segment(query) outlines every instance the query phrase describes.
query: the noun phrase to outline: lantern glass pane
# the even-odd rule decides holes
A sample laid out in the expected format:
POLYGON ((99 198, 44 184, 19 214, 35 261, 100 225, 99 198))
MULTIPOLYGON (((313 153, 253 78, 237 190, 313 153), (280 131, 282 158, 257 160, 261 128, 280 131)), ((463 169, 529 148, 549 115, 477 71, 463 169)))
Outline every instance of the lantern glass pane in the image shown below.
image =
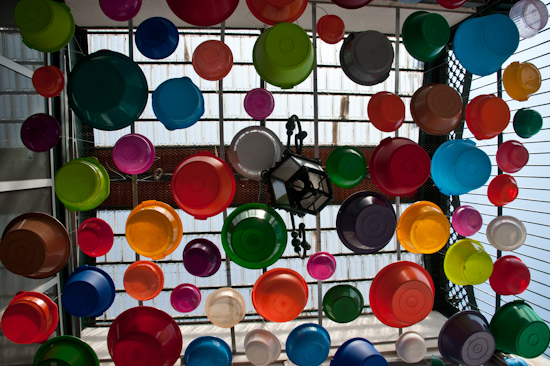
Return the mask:
POLYGON ((292 158, 290 158, 285 161, 277 168, 275 169, 271 175, 276 178, 280 180, 285 181, 289 180, 296 172, 300 167, 300 165, 292 158))

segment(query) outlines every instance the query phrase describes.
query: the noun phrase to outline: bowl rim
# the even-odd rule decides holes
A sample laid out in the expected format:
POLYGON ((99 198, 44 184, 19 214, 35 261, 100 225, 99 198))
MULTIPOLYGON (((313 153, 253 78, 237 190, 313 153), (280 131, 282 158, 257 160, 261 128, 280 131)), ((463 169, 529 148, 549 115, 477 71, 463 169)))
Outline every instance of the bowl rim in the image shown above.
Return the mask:
POLYGON ((127 56, 115 51, 107 50, 99 50, 87 56, 76 64, 69 74, 67 86, 68 102, 71 108, 80 119, 88 125, 97 129, 106 131, 119 130, 128 126, 136 120, 142 113, 146 106, 148 98, 148 88, 147 81, 140 67, 131 59, 127 56), (73 93, 75 76, 91 62, 92 62, 99 57, 117 58, 124 61, 124 63, 129 67, 125 69, 125 73, 133 71, 140 81, 140 85, 145 92, 143 93, 142 98, 134 113, 127 115, 127 120, 122 123, 107 127, 88 119, 86 113, 82 113, 80 108, 75 105, 73 93))

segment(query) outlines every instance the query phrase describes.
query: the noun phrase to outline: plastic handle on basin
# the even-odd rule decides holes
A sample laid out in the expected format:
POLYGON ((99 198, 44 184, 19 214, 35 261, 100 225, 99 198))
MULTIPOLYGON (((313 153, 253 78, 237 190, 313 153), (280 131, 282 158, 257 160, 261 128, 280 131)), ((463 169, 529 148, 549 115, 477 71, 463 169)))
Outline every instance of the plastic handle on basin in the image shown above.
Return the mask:
POLYGON ((100 163, 99 160, 95 157, 86 157, 82 158, 82 159, 91 163, 97 166, 101 164, 100 163))
POLYGON ((160 254, 160 255, 150 257, 152 258, 150 259, 157 260, 163 259, 167 256, 164 254, 160 254))

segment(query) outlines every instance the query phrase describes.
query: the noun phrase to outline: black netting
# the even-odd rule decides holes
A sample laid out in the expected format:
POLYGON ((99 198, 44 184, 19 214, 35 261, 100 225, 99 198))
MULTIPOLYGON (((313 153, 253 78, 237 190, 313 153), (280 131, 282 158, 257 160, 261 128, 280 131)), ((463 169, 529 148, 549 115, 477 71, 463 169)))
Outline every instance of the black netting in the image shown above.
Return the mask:
MULTIPOLYGON (((445 254, 449 246, 462 238, 454 230, 451 224, 451 233, 448 243, 442 250, 430 255, 424 255, 425 264, 433 279, 436 290, 434 308, 444 314, 449 316, 459 311, 477 308, 472 286, 459 286, 449 281, 444 272, 443 265, 445 254)), ((424 83, 436 82, 449 85, 460 93, 465 107, 468 102, 471 76, 459 63, 452 51, 448 50, 439 58, 425 65, 424 83)), ((460 206, 459 196, 444 196, 430 178, 419 193, 419 198, 436 203, 443 210, 450 221, 453 211, 460 206)), ((464 124, 464 112, 463 118, 457 129, 445 136, 435 136, 420 132, 419 144, 424 147, 431 157, 439 146, 449 140, 461 138, 464 124)))

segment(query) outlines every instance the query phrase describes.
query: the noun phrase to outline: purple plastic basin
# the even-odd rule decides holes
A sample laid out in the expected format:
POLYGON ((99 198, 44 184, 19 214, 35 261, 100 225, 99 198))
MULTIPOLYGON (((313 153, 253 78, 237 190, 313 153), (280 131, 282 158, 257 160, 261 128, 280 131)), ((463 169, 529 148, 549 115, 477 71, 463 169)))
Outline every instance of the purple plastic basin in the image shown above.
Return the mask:
POLYGON ((61 133, 59 122, 54 117, 44 113, 39 113, 33 115, 26 119, 21 128, 21 140, 28 149, 35 152, 44 152, 49 150, 55 146, 59 140, 61 133))
POLYGON ((491 358, 495 350, 495 340, 489 329, 489 325, 486 319, 483 315, 476 311, 469 310, 458 313, 449 318, 441 329, 438 340, 439 351, 444 358, 451 362, 473 366, 478 366, 483 364, 491 358))
POLYGON ((324 280, 330 278, 334 273, 336 269, 336 261, 334 257, 330 253, 326 252, 317 252, 310 257, 307 264, 307 269, 309 274, 314 278, 318 280, 324 280))
POLYGON ((246 112, 253 118, 257 120, 261 120, 267 118, 273 112, 274 106, 274 98, 271 92, 263 88, 257 88, 249 91, 246 95, 244 101, 244 107, 246 112))
POLYGON ((180 284, 172 291, 170 299, 172 307, 178 312, 187 313, 192 311, 196 309, 199 305, 201 301, 201 293, 199 289, 195 286, 191 284, 180 284))
POLYGON ((384 247, 391 240, 396 229, 396 217, 395 212, 391 203, 387 198, 378 193, 370 191, 361 191, 350 196, 344 201, 339 210, 336 221, 336 226, 339 237, 345 246, 356 253, 365 254, 376 252, 384 247))
POLYGON ((115 165, 123 172, 129 174, 140 174, 148 170, 153 164, 155 157, 155 150, 151 141, 144 136, 139 134, 127 134, 119 139, 114 146, 112 153, 115 165))
POLYGON ((183 262, 186 269, 190 274, 201 277, 207 277, 216 273, 221 265, 221 254, 217 246, 207 239, 200 238, 190 241, 185 247, 183 255, 183 262))
POLYGON ((457 208, 454 212, 452 216, 452 224, 455 231, 459 234, 465 237, 471 236, 478 232, 482 226, 483 221, 481 214, 473 207, 468 205, 464 205, 457 208))

